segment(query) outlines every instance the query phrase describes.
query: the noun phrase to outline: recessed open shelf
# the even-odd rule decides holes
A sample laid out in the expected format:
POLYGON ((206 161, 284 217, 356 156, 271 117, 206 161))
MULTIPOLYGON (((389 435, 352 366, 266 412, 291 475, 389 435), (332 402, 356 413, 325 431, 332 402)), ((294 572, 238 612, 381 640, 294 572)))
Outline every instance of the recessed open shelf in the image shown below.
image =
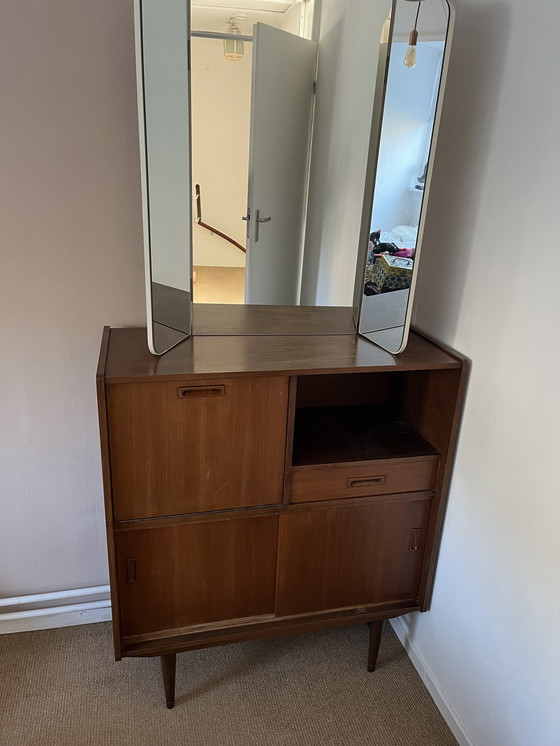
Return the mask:
POLYGON ((381 459, 439 455, 438 451, 389 405, 361 404, 359 405, 326 407, 307 407, 296 410, 293 447, 292 466, 374 460, 381 459))

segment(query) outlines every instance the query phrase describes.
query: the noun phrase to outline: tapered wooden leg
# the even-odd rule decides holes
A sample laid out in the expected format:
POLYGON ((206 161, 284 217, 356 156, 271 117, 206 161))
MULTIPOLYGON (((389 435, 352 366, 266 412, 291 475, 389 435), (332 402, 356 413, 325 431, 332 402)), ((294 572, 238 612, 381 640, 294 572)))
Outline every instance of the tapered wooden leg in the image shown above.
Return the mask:
POLYGON ((169 654, 160 656, 162 674, 167 708, 172 709, 175 703, 175 689, 176 667, 176 654, 169 654))
POLYGON ((375 670, 383 630, 384 620, 374 621, 368 623, 369 631, 368 669, 369 673, 375 670))

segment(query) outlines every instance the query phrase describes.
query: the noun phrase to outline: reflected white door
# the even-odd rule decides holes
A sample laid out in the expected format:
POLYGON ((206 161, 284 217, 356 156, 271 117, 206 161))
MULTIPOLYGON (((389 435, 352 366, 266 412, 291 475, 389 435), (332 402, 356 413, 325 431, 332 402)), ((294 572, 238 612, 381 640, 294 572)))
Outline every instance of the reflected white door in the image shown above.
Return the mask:
POLYGON ((257 22, 253 35, 253 67, 250 136, 247 245, 245 295, 246 303, 258 304, 291 305, 298 303, 309 150, 313 104, 317 43, 257 22))

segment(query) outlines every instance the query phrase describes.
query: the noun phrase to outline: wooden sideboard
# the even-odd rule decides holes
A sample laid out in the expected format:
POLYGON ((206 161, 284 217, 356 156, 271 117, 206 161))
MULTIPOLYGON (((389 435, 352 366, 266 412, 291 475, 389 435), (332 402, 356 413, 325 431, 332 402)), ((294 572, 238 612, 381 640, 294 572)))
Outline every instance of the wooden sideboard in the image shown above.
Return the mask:
POLYGON ((374 670, 384 620, 429 607, 451 469, 466 385, 467 359, 413 331, 406 351, 395 357, 352 333, 351 309, 278 308, 197 306, 194 336, 158 359, 147 352, 145 329, 104 329, 97 379, 115 651, 117 661, 126 656, 160 656, 168 708, 174 705, 176 653, 193 649, 364 622, 370 627, 368 668, 374 670))

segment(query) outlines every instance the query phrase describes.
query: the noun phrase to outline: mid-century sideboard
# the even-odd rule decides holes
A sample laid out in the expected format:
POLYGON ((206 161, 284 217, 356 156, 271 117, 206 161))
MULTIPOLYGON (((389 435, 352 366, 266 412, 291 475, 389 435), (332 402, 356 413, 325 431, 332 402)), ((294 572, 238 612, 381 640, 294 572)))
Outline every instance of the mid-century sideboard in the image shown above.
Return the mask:
POLYGON ((374 670, 384 620, 429 607, 467 373, 467 359, 413 331, 406 350, 396 357, 355 335, 350 309, 198 306, 193 336, 158 359, 147 352, 145 328, 104 329, 97 380, 116 659, 127 656, 161 656, 167 706, 174 706, 176 654, 193 649, 357 623, 370 624, 369 669, 374 670))

